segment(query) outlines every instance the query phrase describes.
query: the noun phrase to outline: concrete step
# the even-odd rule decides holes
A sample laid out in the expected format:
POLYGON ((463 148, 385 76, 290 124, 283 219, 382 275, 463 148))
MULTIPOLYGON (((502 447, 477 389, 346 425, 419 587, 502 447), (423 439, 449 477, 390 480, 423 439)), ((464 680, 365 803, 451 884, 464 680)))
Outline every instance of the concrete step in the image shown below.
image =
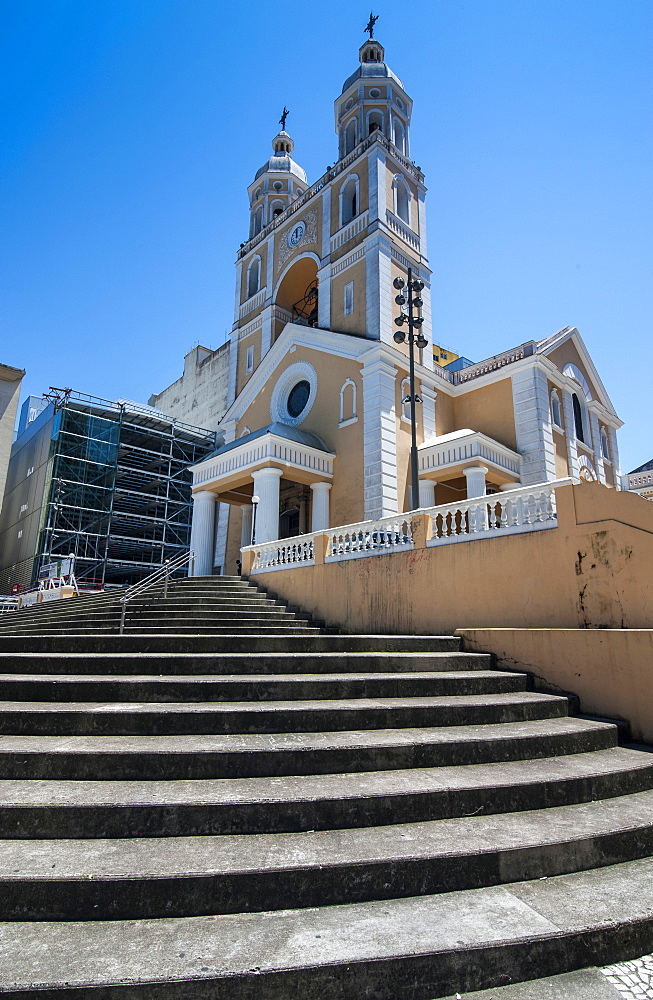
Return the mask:
POLYGON ((329 699, 429 697, 523 691, 527 685, 527 675, 497 671, 414 672, 357 674, 325 674, 229 675, 157 676, 65 675, 61 674, 34 676, 0 674, 0 696, 8 701, 69 702, 201 702, 256 702, 298 699, 305 700, 329 699))
MULTIPOLYGON (((500 986, 487 990, 468 992, 464 993, 464 1000, 627 1000, 623 993, 617 991, 610 983, 602 971, 596 968, 586 968, 555 976, 504 986, 500 986)), ((443 1000, 460 1000, 461 994, 456 992, 443 1000)), ((510 977, 506 974, 503 979, 505 983, 510 977)))
POLYGON ((169 780, 323 774, 364 771, 463 765, 558 756, 608 749, 617 745, 617 727, 582 719, 563 717, 526 722, 419 729, 390 729, 347 732, 165 736, 61 736, 0 736, 0 779, 169 780))
POLYGON ((153 674, 169 676, 247 674, 265 675, 281 673, 338 674, 342 673, 462 671, 487 670, 492 667, 489 653, 437 652, 421 652, 367 653, 363 652, 235 653, 120 653, 0 653, 0 670, 4 673, 46 675, 63 674, 86 675, 98 672, 112 675, 139 674, 153 674))
POLYGON ((253 653, 348 652, 374 652, 378 653, 456 651, 460 649, 461 641, 459 637, 450 636, 346 635, 330 635, 303 629, 298 636, 253 634, 247 635, 235 633, 210 636, 160 635, 139 636, 131 635, 99 635, 67 636, 63 635, 31 636, 0 635, 0 653, 19 652, 121 652, 144 653, 152 652, 183 653, 195 652, 232 653, 248 652, 253 653))
POLYGON ((625 862, 653 853, 653 791, 613 799, 534 811, 438 820, 370 828, 240 836, 44 841, 9 840, 0 842, 0 920, 104 920, 251 912, 320 906, 435 894, 543 878, 625 862))
POLYGON ((589 956, 601 965, 625 953, 632 957, 645 953, 653 932, 653 860, 641 860, 540 880, 408 898, 260 913, 120 921, 4 923, 0 929, 0 978, 7 997, 18 998, 27 991, 32 997, 74 996, 112 998, 192 997, 196 1000, 286 1000, 293 996, 338 1000, 365 997, 386 1000, 445 996, 498 985, 508 979, 522 981, 584 966, 589 956))
POLYGON ((364 729, 413 728, 453 725, 477 725, 567 716, 568 702, 566 698, 524 691, 515 693, 408 698, 352 699, 311 701, 307 700, 263 702, 176 703, 19 702, 0 701, 0 735, 158 735, 348 731, 364 729))
MULTIPOLYGON (((134 635, 189 636, 202 635, 211 636, 223 634, 234 635, 241 627, 244 634, 262 635, 287 634, 293 635, 301 633, 304 629, 319 632, 319 627, 299 620, 266 624, 261 624, 260 619, 252 619, 248 624, 232 620, 218 624, 197 624, 173 623, 168 627, 162 622, 158 621, 147 624, 126 623, 125 632, 134 635)), ((46 635, 68 637, 118 634, 119 628, 118 623, 101 626, 77 625, 67 627, 63 625, 49 626, 35 626, 13 631, 4 631, 0 629, 0 636, 11 635, 37 638, 46 635)))
POLYGON ((653 759, 648 755, 619 748, 561 757, 477 765, 285 777, 172 781, 0 781, 0 838, 100 838, 193 836, 214 834, 275 833, 371 826, 537 809, 632 794, 653 788, 653 759))

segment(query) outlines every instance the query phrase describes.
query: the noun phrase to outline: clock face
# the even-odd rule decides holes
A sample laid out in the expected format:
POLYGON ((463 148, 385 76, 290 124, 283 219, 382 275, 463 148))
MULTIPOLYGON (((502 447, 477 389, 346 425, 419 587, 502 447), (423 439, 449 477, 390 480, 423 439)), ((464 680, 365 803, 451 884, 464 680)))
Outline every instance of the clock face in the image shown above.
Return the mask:
POLYGON ((299 221, 288 234, 287 241, 289 247, 294 248, 298 246, 304 236, 306 229, 305 222, 299 221))

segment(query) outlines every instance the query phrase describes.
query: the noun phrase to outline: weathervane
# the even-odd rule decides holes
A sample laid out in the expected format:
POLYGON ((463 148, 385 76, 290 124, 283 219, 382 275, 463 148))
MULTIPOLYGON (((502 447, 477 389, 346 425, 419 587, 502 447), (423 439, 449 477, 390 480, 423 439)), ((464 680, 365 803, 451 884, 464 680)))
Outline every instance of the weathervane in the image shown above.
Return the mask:
POLYGON ((369 33, 370 39, 373 39, 374 35, 374 27, 376 22, 379 18, 379 14, 375 16, 371 11, 369 21, 364 31, 369 33))
POLYGON ((282 131, 285 131, 286 124, 286 120, 289 113, 290 113, 284 104, 283 111, 280 120, 279 118, 279 123, 282 127, 282 131))

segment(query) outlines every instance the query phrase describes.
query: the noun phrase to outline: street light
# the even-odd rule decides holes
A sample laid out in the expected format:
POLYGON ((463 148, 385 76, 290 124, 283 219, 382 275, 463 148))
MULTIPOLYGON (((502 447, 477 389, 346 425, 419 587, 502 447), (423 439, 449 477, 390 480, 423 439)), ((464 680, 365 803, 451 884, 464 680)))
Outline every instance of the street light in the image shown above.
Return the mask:
POLYGON ((257 495, 252 495, 253 514, 252 525, 251 544, 254 545, 255 543, 256 519, 257 513, 257 507, 260 501, 260 497, 257 495))
POLYGON ((411 510, 419 509, 419 476, 416 434, 416 419, 415 404, 423 401, 415 392, 414 345, 423 350, 429 342, 420 331, 424 321, 422 315, 415 315, 415 310, 421 309, 423 301, 420 295, 424 288, 424 281, 412 278, 412 268, 408 268, 407 281, 400 277, 394 279, 393 286, 399 293, 395 298, 396 304, 400 306, 408 305, 408 313, 401 312, 395 319, 395 323, 398 328, 393 335, 394 342, 398 344, 408 341, 409 347, 409 372, 410 394, 402 400, 402 404, 410 401, 411 443, 410 461, 411 471, 411 510), (407 321, 408 333, 401 329, 407 321))

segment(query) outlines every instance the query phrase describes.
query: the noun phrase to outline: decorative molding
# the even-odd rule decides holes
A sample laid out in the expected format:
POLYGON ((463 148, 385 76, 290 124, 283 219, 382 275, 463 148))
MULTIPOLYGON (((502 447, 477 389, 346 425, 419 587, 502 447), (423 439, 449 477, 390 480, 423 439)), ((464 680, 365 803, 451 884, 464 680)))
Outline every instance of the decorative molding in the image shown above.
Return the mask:
POLYGON ((267 286, 264 286, 240 306, 239 315, 241 319, 262 305, 265 300, 267 291, 267 286))
POLYGON ((268 433, 263 436, 242 443, 226 452, 203 461, 192 467, 193 477, 193 488, 201 487, 205 490, 209 485, 214 492, 219 486, 220 480, 230 477, 237 473, 257 469, 263 466, 272 467, 282 465, 315 473, 317 479, 332 478, 334 455, 288 439, 272 433, 268 433))
POLYGON ((519 476, 521 457, 518 453, 482 433, 467 430, 444 435, 418 447, 419 470, 421 475, 475 460, 482 460, 515 477, 519 476))
POLYGON ((361 232, 368 227, 369 217, 369 213, 366 209, 366 211, 356 216, 338 231, 330 240, 330 253, 338 249, 361 232))
POLYGON ((286 368, 277 380, 271 396, 270 413, 272 421, 281 423, 293 427, 299 426, 306 419, 314 404, 316 396, 318 383, 317 371, 308 361, 299 361, 286 368), (301 380, 309 381, 310 389, 308 401, 301 413, 296 417, 292 417, 288 414, 287 405, 288 396, 294 386, 301 380))
POLYGON ((334 277, 351 266, 357 261, 364 258, 366 253, 366 249, 365 246, 360 246, 353 250, 330 267, 330 277, 334 277))
POLYGON ((311 209, 305 213, 299 221, 305 222, 306 227, 305 231, 299 243, 295 246, 289 246, 288 241, 288 237, 294 227, 289 227, 280 235, 278 256, 277 263, 277 271, 281 270, 288 259, 302 247, 313 245, 317 247, 317 213, 316 209, 311 209))

